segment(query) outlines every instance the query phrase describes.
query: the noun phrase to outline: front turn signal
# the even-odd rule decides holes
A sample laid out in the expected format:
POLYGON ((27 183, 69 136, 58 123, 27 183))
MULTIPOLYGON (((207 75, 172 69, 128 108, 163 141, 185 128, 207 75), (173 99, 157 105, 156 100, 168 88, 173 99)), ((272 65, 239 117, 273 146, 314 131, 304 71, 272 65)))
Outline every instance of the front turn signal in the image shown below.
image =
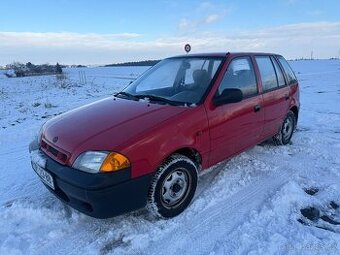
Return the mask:
POLYGON ((111 172, 123 169, 129 167, 130 167, 130 163, 128 159, 123 155, 118 153, 112 152, 108 154, 101 166, 100 169, 101 172, 111 172))

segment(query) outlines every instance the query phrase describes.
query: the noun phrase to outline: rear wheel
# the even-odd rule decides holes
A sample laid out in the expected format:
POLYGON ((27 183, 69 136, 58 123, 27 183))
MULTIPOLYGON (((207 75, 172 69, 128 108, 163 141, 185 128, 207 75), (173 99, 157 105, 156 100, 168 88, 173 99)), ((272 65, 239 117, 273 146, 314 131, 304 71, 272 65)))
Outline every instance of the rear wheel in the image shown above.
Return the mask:
POLYGON ((152 182, 149 192, 148 201, 148 208, 151 213, 157 216, 168 218, 176 216, 185 210, 185 209, 190 203, 195 193, 197 182, 197 168, 194 162, 187 157, 179 154, 175 154, 165 161, 157 171, 152 182))
POLYGON ((296 123, 296 119, 295 114, 291 111, 289 111, 285 119, 284 120, 280 130, 273 138, 274 143, 278 145, 285 145, 289 143, 292 137, 293 133, 295 129, 296 123))

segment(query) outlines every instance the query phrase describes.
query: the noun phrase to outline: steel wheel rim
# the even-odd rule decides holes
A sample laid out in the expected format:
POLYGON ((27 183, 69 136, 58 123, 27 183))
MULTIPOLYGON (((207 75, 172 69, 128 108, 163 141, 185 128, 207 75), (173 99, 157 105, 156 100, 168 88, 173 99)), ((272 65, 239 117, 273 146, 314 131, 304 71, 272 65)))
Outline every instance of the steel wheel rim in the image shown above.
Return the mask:
POLYGON ((190 189, 189 188, 191 183, 191 179, 190 175, 186 169, 182 168, 177 168, 169 173, 164 180, 161 187, 161 201, 164 207, 169 208, 179 207, 178 206, 183 203, 188 195, 190 189))
POLYGON ((283 124, 283 127, 282 132, 284 140, 288 140, 290 137, 293 131, 293 128, 294 124, 292 118, 288 117, 289 118, 286 118, 283 124))

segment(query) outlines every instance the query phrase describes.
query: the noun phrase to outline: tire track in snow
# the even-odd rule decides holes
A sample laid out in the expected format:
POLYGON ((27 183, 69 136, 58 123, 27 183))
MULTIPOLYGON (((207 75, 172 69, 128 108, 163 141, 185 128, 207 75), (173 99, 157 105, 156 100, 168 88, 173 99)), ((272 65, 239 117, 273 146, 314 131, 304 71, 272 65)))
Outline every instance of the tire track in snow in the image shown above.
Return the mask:
MULTIPOLYGON (((264 202, 274 193, 287 182, 293 179, 305 178, 309 176, 308 169, 313 169, 316 163, 322 163, 319 161, 328 161, 337 162, 336 157, 323 159, 321 152, 317 149, 307 140, 308 147, 306 144, 306 135, 296 135, 294 145, 286 147, 274 147, 268 151, 269 146, 263 153, 255 152, 260 160, 264 160, 265 164, 264 168, 272 168, 277 165, 281 166, 265 175, 256 175, 259 179, 250 181, 250 183, 224 199, 220 199, 213 206, 192 214, 183 222, 179 222, 176 228, 157 239, 147 247, 147 252, 136 250, 132 254, 163 254, 158 251, 164 251, 164 254, 208 254, 214 251, 220 243, 236 242, 233 240, 228 240, 228 236, 240 225, 251 211, 260 209, 264 202), (296 164, 297 156, 302 164, 296 164), (312 155, 319 155, 316 157, 310 155, 312 155), (309 148, 307 151, 304 149, 309 148)), ((233 250, 229 250, 226 244, 223 254, 233 254, 233 250)), ((324 178, 322 172, 320 172, 320 177, 324 178)), ((211 193, 206 196, 211 198, 211 193)), ((334 180, 328 182, 333 184, 334 180)), ((236 164, 241 162, 237 160, 236 164)))
MULTIPOLYGON (((248 212, 255 210, 261 205, 268 195, 276 190, 285 183, 287 182, 292 171, 288 171, 287 168, 282 167, 269 175, 242 188, 241 190, 213 206, 192 216, 184 225, 180 225, 165 236, 151 244, 148 250, 147 254, 159 254, 159 250, 163 250, 167 254, 187 254, 190 250, 190 254, 206 254, 212 251, 218 240, 222 239, 226 241, 228 234, 241 223, 248 212), (221 226, 221 222, 226 223, 221 226), (210 230, 214 229, 213 234, 210 230)), ((141 254, 146 254, 141 251, 135 251, 132 253, 141 254)))

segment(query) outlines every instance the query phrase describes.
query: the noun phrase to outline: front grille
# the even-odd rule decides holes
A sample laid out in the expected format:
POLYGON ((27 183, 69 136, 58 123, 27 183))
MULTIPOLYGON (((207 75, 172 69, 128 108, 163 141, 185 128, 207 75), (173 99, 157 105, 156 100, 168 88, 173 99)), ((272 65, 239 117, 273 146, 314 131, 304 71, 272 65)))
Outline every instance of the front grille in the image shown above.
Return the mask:
POLYGON ((68 158, 66 154, 62 152, 50 145, 46 142, 43 139, 41 142, 41 146, 42 150, 53 158, 57 161, 63 164, 65 164, 68 158))

